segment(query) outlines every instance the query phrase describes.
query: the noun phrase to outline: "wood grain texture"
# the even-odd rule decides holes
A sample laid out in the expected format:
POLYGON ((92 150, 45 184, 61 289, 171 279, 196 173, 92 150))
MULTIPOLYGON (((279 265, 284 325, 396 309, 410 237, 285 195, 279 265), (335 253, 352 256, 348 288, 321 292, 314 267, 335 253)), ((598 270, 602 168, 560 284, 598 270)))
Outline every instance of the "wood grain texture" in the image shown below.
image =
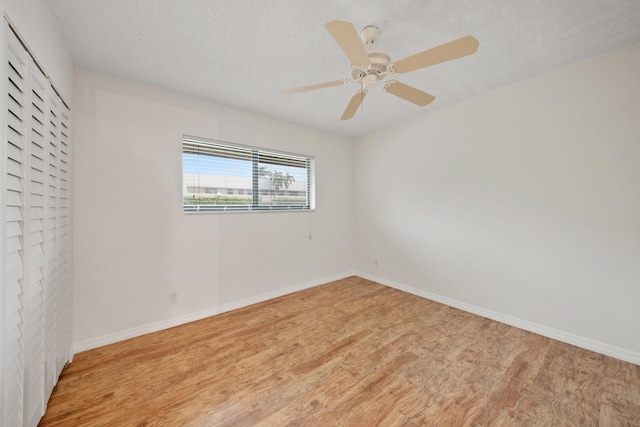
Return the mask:
POLYGON ((40 426, 417 426, 421 425, 464 426, 524 425, 541 426, 640 426, 640 367, 575 347, 405 293, 360 278, 352 277, 174 328, 77 354, 60 377, 40 426))

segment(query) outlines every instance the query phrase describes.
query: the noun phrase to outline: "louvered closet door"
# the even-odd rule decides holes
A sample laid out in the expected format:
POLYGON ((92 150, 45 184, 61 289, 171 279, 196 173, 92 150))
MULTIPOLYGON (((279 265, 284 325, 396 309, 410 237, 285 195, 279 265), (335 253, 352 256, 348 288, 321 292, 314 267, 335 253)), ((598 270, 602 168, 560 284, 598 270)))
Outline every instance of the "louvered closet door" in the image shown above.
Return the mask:
POLYGON ((0 383, 0 426, 37 426, 55 384, 70 355, 70 246, 69 200, 70 150, 70 112, 44 75, 10 28, 5 22, 2 35, 5 48, 1 50, 7 78, 0 85, 5 90, 4 139, 0 148, 2 167, 0 175, 2 186, 0 265, 0 364, 2 368, 0 383))
POLYGON ((27 241, 25 252, 25 296, 24 300, 25 312, 25 365, 24 378, 25 396, 24 400, 25 408, 25 426, 36 426, 45 409, 44 389, 44 246, 46 147, 47 116, 46 101, 48 93, 49 82, 31 60, 28 67, 30 76, 29 99, 30 118, 29 135, 27 147, 27 178, 26 182, 27 208, 25 236, 27 241))
POLYGON ((58 212, 58 169, 60 114, 60 105, 55 93, 50 93, 48 98, 49 112, 49 118, 47 139, 46 186, 45 247, 45 352, 47 356, 45 363, 45 395, 48 399, 58 378, 58 371, 56 362, 58 333, 57 304, 59 299, 57 295, 58 287, 58 226, 57 216, 58 212))
POLYGON ((6 426, 23 426, 24 337, 23 333, 24 263, 24 203, 27 121, 27 108, 29 97, 27 90, 27 53, 12 32, 4 28, 8 48, 6 52, 8 81, 7 86, 5 121, 5 140, 3 148, 4 199, 3 210, 4 233, 2 257, 3 325, 2 337, 3 381, 2 388, 3 400, 1 425, 6 426))
POLYGON ((56 328, 56 379, 69 359, 70 335, 68 310, 70 306, 70 280, 69 255, 70 251, 69 232, 69 184, 70 162, 70 112, 58 97, 59 114, 58 175, 57 201, 58 205, 56 230, 57 234, 57 245, 58 253, 57 257, 56 328))

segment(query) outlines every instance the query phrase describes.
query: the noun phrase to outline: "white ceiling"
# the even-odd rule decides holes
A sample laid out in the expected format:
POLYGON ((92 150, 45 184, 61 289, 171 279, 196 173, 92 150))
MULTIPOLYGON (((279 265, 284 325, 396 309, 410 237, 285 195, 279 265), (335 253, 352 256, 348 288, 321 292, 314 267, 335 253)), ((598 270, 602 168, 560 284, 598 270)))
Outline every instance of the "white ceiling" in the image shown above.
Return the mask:
POLYGON ((48 0, 59 21, 77 67, 161 87, 227 105, 347 136, 358 136, 488 91, 577 61, 640 42, 640 0, 494 0, 487 2, 463 0, 318 0, 48 0), (333 19, 351 21, 358 31, 366 25, 376 25, 381 30, 376 49, 387 51, 393 61, 466 35, 472 35, 480 41, 478 52, 474 55, 401 75, 396 79, 437 96, 435 102, 425 107, 419 107, 384 92, 378 87, 370 92, 353 119, 342 122, 339 118, 352 95, 360 88, 356 83, 291 95, 281 94, 282 89, 348 78, 349 62, 323 25, 333 19))

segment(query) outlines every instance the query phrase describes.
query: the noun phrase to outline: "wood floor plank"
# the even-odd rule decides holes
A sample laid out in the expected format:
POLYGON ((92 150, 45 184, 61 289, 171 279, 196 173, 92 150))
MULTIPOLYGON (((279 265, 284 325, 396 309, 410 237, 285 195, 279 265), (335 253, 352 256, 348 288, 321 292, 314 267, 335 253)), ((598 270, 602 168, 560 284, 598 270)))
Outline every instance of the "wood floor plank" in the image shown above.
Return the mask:
POLYGON ((352 277, 180 326, 78 354, 62 374, 39 426, 418 426, 422 425, 461 426, 519 425, 640 426, 640 367, 565 344, 358 278, 352 277))

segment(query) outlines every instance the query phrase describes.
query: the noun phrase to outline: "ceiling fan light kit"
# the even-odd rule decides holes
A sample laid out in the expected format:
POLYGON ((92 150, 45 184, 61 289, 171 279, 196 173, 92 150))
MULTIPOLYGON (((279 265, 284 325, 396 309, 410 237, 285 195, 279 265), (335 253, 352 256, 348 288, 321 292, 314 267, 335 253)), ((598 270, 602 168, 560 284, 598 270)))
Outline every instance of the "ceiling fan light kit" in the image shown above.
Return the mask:
MULTIPOLYGON (((383 51, 372 50, 379 34, 379 28, 370 24, 361 30, 359 37, 352 23, 345 21, 334 20, 326 23, 325 27, 351 62, 350 73, 350 79, 341 80, 284 90, 285 94, 298 93, 340 85, 352 82, 360 83, 360 90, 354 94, 340 119, 347 120, 353 117, 365 96, 370 89, 392 74, 401 74, 473 54, 477 51, 479 44, 478 40, 471 36, 467 36, 416 54, 392 63, 389 55, 383 51)), ((389 93, 419 106, 424 106, 429 104, 436 98, 432 95, 400 82, 393 80, 384 82, 382 89, 389 93)))

